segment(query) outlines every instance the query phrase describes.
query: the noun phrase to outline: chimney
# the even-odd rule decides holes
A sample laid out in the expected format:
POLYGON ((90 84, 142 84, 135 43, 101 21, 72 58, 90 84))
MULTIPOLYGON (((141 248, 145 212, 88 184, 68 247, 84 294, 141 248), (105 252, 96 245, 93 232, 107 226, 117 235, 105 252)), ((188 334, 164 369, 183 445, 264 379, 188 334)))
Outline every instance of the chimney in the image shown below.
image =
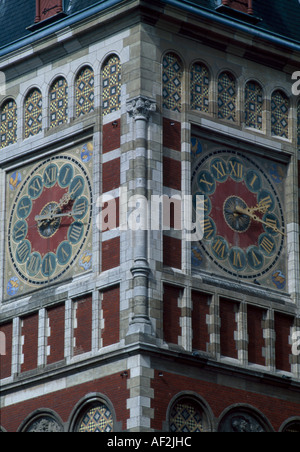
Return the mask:
POLYGON ((226 7, 229 7, 235 10, 248 14, 253 15, 253 0, 222 0, 222 5, 226 7))
POLYGON ((63 9, 62 0, 36 0, 36 10, 35 23, 38 23, 44 20, 56 15, 60 13, 62 13, 63 9))

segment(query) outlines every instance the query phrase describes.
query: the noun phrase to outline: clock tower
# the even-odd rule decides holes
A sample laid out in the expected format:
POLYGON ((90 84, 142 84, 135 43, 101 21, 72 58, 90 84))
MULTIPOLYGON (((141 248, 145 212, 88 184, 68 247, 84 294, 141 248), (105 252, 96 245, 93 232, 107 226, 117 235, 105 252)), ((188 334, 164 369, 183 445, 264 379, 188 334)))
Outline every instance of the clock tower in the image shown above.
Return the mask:
POLYGON ((0 71, 7 84, 0 94, 0 432, 106 432, 100 438, 101 445, 119 444, 119 432, 133 433, 137 445, 152 438, 143 439, 142 432, 152 433, 157 446, 160 434, 173 445, 186 434, 196 443, 195 432, 300 432, 300 98, 293 93, 294 75, 300 68, 300 6, 298 0, 217 0, 25 0, 1 1, 0 12, 5 27, 0 28, 0 71))

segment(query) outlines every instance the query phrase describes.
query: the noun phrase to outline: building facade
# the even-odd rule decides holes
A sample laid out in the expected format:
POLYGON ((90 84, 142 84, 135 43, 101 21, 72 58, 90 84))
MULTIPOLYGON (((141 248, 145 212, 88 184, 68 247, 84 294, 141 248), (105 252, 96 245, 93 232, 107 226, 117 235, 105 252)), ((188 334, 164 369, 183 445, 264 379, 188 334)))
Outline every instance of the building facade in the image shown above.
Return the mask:
POLYGON ((300 432, 300 315, 299 238, 300 99, 297 91, 300 67, 299 1, 291 0, 286 8, 280 0, 221 0, 104 0, 28 0, 20 11, 13 2, 2 1, 0 7, 2 21, 0 59, 1 83, 0 198, 0 316, 1 431, 164 432, 300 432))

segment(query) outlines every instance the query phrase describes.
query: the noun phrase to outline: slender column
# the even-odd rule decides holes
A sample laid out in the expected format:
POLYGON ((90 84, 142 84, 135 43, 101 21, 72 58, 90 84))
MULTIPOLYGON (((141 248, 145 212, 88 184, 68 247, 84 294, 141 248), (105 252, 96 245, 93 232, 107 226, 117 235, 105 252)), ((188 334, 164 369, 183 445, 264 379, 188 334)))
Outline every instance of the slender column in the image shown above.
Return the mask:
POLYGON ((127 102, 127 111, 130 117, 134 119, 134 126, 135 134, 134 139, 135 145, 134 168, 134 179, 133 183, 135 204, 139 206, 140 222, 132 225, 133 264, 131 271, 133 278, 133 296, 134 302, 133 313, 133 317, 130 324, 128 334, 140 332, 147 334, 152 334, 152 329, 148 311, 148 283, 150 271, 148 260, 148 214, 147 191, 147 129, 150 113, 156 111, 156 105, 154 101, 143 96, 139 96, 127 102))

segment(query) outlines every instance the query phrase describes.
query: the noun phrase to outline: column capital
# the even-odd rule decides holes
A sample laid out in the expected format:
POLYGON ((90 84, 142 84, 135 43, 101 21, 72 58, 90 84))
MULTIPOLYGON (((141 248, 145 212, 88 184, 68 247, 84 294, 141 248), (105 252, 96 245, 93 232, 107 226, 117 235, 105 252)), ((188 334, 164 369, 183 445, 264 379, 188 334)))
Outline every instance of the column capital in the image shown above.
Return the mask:
POLYGON ((127 102, 127 111, 129 115, 129 116, 134 118, 134 120, 143 120, 148 121, 150 116, 150 112, 155 112, 157 107, 155 101, 151 99, 144 96, 138 96, 128 101, 127 102))

